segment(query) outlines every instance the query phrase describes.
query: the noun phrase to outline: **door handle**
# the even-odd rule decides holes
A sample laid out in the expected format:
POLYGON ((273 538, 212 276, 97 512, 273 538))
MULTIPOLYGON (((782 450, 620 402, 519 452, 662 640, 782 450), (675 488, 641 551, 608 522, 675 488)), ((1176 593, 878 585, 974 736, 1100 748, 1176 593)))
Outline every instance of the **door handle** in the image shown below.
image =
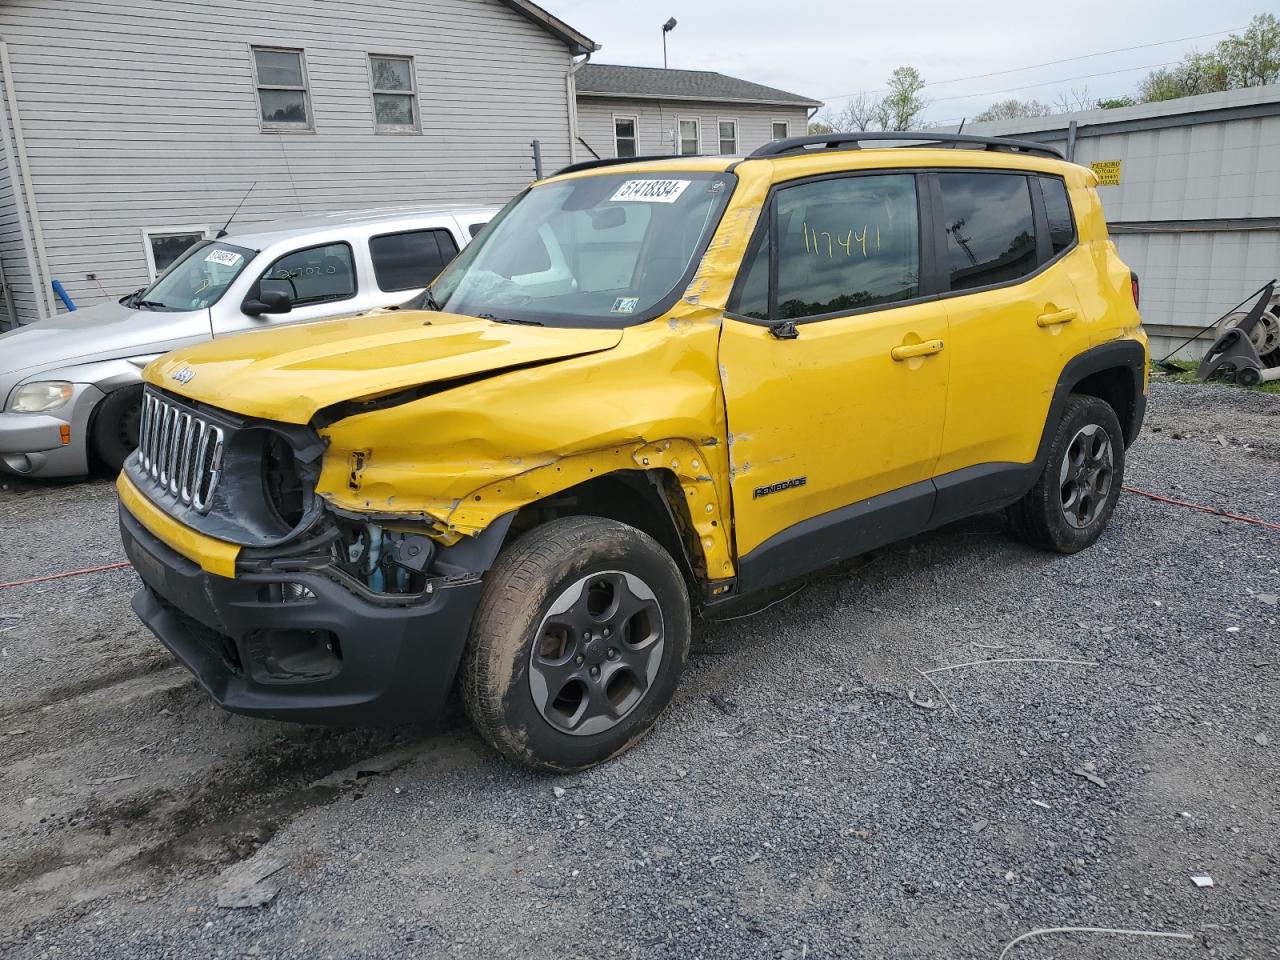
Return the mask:
POLYGON ((1047 313, 1038 316, 1036 321, 1038 326, 1045 327, 1067 323, 1073 321, 1077 316, 1077 312, 1073 309, 1065 309, 1059 311, 1047 313))
POLYGON ((942 351, 944 347, 944 341, 940 339, 935 339, 913 344, 905 344, 892 348, 891 356, 894 361, 904 361, 908 359, 936 354, 942 351))

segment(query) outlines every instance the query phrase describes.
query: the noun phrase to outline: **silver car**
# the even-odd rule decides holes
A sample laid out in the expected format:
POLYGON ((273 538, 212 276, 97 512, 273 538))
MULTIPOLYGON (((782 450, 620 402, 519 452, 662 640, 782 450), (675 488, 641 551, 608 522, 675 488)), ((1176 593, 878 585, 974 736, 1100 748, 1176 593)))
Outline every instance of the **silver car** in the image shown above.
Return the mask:
POLYGON ((43 478, 85 475, 96 462, 116 472, 136 444, 141 393, 141 369, 154 357, 185 345, 277 324, 309 321, 397 305, 412 299, 496 212, 497 208, 447 206, 390 208, 278 222, 192 246, 151 285, 117 302, 95 305, 0 334, 0 471, 43 478))

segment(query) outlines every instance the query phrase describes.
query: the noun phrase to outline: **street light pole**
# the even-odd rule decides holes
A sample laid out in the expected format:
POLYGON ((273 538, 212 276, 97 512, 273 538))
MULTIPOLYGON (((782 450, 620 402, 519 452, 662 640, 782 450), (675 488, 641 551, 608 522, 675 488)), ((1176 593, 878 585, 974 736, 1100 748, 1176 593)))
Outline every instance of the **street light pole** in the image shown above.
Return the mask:
POLYGON ((662 27, 663 52, 664 62, 664 69, 667 69, 667 34, 673 30, 678 23, 674 17, 667 20, 662 27))

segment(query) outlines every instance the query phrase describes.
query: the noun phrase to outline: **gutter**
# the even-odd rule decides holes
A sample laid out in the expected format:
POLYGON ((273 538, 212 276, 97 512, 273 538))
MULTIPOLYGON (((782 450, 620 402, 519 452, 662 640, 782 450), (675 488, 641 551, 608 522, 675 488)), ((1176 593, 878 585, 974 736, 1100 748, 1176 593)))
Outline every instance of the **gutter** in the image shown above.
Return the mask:
MULTIPOLYGON (((0 65, 9 111, 0 106, 0 134, 3 138, 5 158, 25 255, 31 280, 38 319, 43 320, 56 313, 51 300, 51 291, 43 280, 48 271, 33 190, 30 181, 29 167, 12 78, 7 42, 0 38, 0 65), (13 117, 13 139, 10 135, 9 116, 13 117), (21 185, 26 198, 25 206, 19 192, 21 185), (15 163, 14 146, 16 139, 18 158, 15 163)), ((21 325, 16 313, 11 313, 15 326, 21 325)))
POLYGON ((577 145, 580 138, 579 134, 577 104, 576 73, 589 61, 592 50, 582 54, 581 59, 575 59, 571 52, 570 65, 566 75, 566 86, 569 132, 569 158, 570 164, 576 163, 578 159, 577 145))

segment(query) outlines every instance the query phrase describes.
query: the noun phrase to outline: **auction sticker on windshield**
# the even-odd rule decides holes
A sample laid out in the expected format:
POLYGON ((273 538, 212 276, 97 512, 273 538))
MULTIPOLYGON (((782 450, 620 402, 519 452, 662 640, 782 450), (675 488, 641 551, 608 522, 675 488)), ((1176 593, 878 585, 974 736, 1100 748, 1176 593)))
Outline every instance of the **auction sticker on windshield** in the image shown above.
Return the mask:
POLYGON ((216 263, 227 266, 237 266, 243 258, 241 254, 228 250, 216 250, 209 253, 205 258, 206 262, 216 263))
POLYGON ((611 202, 635 202, 674 203, 690 184, 691 180, 653 179, 651 180, 631 180, 624 182, 610 199, 611 202))

